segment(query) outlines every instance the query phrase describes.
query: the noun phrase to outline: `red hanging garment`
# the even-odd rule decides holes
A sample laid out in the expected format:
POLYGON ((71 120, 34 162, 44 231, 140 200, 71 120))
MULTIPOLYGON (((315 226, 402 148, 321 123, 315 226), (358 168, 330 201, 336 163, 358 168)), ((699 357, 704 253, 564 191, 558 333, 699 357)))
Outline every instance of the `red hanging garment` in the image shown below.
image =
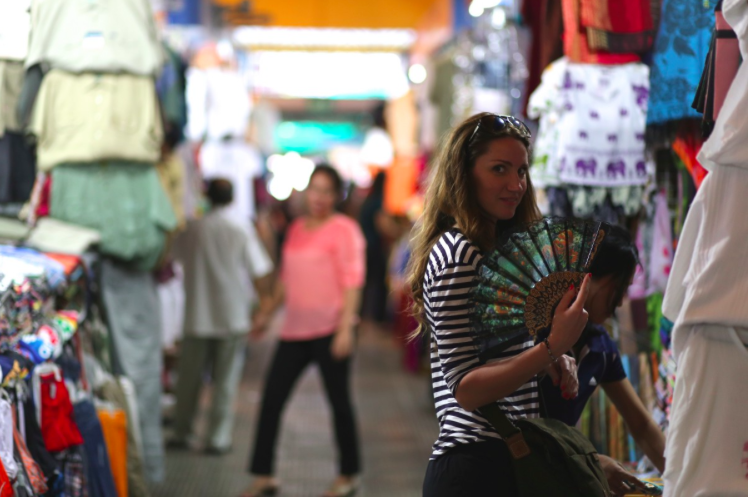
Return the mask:
POLYGON ((73 419, 73 408, 68 391, 59 368, 52 364, 45 364, 37 367, 34 372, 33 383, 35 400, 38 418, 47 449, 51 452, 59 452, 74 446, 83 444, 83 439, 73 419))
POLYGON ((596 50, 590 48, 587 31, 581 24, 581 18, 582 0, 562 0, 564 27, 564 53, 572 62, 610 65, 631 63, 641 61, 640 56, 635 53, 613 53, 604 49, 596 50))
POLYGON ((12 484, 3 464, 0 461, 0 497, 13 497, 14 495, 12 484))
POLYGON ((628 0, 624 2, 617 0, 581 0, 580 26, 586 32, 589 49, 594 51, 603 50, 615 53, 644 53, 651 49, 653 45, 661 7, 660 0, 628 0))
POLYGON ((29 480, 29 483, 37 494, 42 495, 47 493, 48 489, 44 474, 38 464, 33 458, 29 450, 23 437, 18 429, 16 408, 12 409, 13 417, 13 422, 14 438, 16 449, 20 457, 20 461, 23 465, 29 480))

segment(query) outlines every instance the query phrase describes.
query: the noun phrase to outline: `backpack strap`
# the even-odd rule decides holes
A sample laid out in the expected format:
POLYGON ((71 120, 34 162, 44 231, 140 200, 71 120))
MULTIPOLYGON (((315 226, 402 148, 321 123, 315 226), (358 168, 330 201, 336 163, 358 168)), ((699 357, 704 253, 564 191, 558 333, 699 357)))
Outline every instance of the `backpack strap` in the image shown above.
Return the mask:
POLYGON ((492 403, 484 406, 479 409, 479 413, 488 420, 506 443, 513 458, 520 459, 530 454, 530 449, 525 440, 520 429, 515 425, 511 421, 496 403, 492 403))

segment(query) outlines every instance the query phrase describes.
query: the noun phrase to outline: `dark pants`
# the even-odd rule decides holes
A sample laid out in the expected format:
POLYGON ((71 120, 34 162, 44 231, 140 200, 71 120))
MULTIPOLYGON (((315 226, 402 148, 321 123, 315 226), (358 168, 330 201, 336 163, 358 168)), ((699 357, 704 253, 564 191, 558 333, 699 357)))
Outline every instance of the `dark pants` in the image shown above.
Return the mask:
POLYGON ((349 386, 350 368, 350 359, 338 361, 331 356, 332 335, 324 338, 306 341, 280 341, 266 380, 250 472, 257 475, 272 475, 274 471, 274 460, 277 437, 283 410, 296 382, 308 365, 313 362, 318 364, 328 399, 332 408, 335 434, 339 455, 339 470, 341 475, 357 475, 360 471, 359 448, 349 386))
POLYGON ((99 419, 93 403, 89 399, 75 404, 74 409, 75 422, 79 429, 84 440, 85 460, 87 469, 86 474, 88 486, 88 497, 108 497, 117 495, 106 444, 99 419))
POLYGON ((449 450, 448 452, 429 462, 423 486, 423 497, 517 497, 517 491, 509 453, 504 441, 492 441, 464 444, 449 450))

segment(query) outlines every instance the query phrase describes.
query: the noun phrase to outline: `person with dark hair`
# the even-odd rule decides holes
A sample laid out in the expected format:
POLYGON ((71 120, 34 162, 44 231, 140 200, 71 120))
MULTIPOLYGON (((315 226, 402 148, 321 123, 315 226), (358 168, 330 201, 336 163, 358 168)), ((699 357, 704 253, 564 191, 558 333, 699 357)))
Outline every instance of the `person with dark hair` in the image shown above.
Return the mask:
MULTIPOLYGON (((586 404, 598 386, 602 387, 621 415, 635 440, 659 471, 663 472, 665 464, 664 456, 665 436, 654 421, 627 378, 618 348, 603 326, 621 304, 639 263, 638 251, 628 231, 618 226, 613 226, 599 247, 590 271, 592 277, 589 294, 584 306, 589 315, 589 321, 577 342, 568 354, 576 359, 579 384, 578 395, 574 398, 564 391, 560 391, 552 378, 546 376, 541 382, 542 401, 548 417, 560 420, 571 426, 577 425, 586 404)), ((601 463, 614 495, 622 496, 635 490, 646 491, 646 487, 614 460, 600 454, 601 463)))
POLYGON ((392 165, 395 155, 395 151, 393 142, 388 130, 386 118, 386 107, 384 103, 380 103, 371 111, 371 122, 372 126, 368 129, 364 137, 360 152, 360 159, 374 178, 380 172, 387 169, 392 165))
MULTIPOLYGON (((275 449, 283 410, 297 380, 310 364, 316 364, 319 368, 333 415, 339 472, 325 496, 330 497, 352 496, 358 488, 358 478, 361 468, 357 431, 350 390, 351 357, 354 347, 354 333, 365 270, 365 241, 357 222, 334 211, 342 197, 343 183, 335 168, 322 164, 314 169, 305 196, 307 214, 294 221, 289 228, 282 250, 280 281, 273 298, 276 307, 283 303, 286 310, 279 343, 266 378, 250 469, 255 478, 253 484, 242 496, 247 497, 268 496, 277 494, 279 484, 275 477, 275 449)), ((257 320, 253 332, 260 336, 270 316, 269 312, 257 320)))
POLYGON ((225 207, 233 202, 233 184, 228 180, 219 178, 209 181, 207 189, 206 196, 209 201, 212 208, 225 207))
POLYGON ((374 126, 383 129, 387 129, 386 114, 386 106, 384 102, 380 102, 373 108, 371 113, 372 121, 374 126))
POLYGON ((234 413, 233 408, 244 361, 244 344, 251 327, 250 319, 254 305, 249 286, 251 281, 260 295, 260 309, 269 304, 269 281, 273 266, 253 227, 247 228, 236 225, 226 213, 226 207, 233 202, 233 187, 229 179, 212 179, 207 186, 206 195, 210 203, 210 211, 201 219, 191 222, 175 242, 174 257, 184 265, 185 295, 184 339, 181 344, 179 356, 175 429, 175 434, 169 445, 173 448, 188 448, 192 432, 192 426, 198 403, 205 368, 210 365, 213 391, 207 436, 206 452, 216 455, 224 454, 231 449, 234 413))
POLYGON ((385 322, 388 290, 387 289, 386 278, 388 254, 385 245, 385 240, 378 224, 378 220, 383 216, 384 199, 385 173, 381 170, 375 178, 368 195, 362 205, 359 216, 359 221, 367 242, 366 257, 366 263, 367 273, 363 293, 361 314, 363 319, 370 319, 377 322, 385 322))

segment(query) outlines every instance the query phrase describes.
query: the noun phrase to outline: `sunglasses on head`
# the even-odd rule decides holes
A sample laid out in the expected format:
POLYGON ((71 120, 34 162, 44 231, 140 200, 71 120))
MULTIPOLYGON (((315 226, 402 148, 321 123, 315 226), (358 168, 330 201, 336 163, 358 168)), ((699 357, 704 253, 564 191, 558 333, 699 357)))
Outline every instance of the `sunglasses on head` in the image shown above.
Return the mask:
POLYGON ((499 115, 491 115, 480 119, 469 139, 468 144, 473 140, 482 124, 490 119, 492 128, 494 132, 500 132, 506 129, 510 129, 514 131, 523 138, 530 140, 532 136, 528 127, 521 121, 513 116, 499 115))

